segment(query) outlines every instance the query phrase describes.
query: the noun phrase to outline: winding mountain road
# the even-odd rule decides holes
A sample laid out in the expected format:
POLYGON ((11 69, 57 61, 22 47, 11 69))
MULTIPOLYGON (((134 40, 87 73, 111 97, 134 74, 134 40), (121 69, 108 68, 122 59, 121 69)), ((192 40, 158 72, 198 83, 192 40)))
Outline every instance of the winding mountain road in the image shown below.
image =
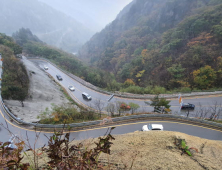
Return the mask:
MULTIPOLYGON (((152 112, 154 108, 150 106, 145 104, 144 101, 148 101, 149 100, 136 99, 132 99, 122 98, 114 96, 110 101, 108 101, 111 96, 112 95, 103 94, 88 88, 84 86, 80 83, 75 80, 64 73, 51 64, 43 61, 39 61, 35 60, 39 65, 42 69, 45 65, 49 67, 49 68, 50 69, 46 70, 50 75, 54 77, 56 81, 66 88, 72 98, 76 101, 82 105, 90 107, 96 109, 96 105, 94 101, 99 100, 104 104, 103 110, 104 112, 106 107, 109 103, 113 103, 115 106, 115 103, 120 102, 130 103, 130 102, 138 104, 141 107, 136 111, 139 112, 152 112), (90 101, 84 100, 82 97, 82 92, 86 92, 92 96, 92 100, 90 101), (74 92, 69 91, 68 88, 69 85, 74 85, 76 89, 74 92), (58 81, 56 77, 57 74, 61 75, 63 79, 62 81, 58 81)), ((190 102, 189 103, 195 104, 196 107, 194 111, 190 111, 190 117, 194 117, 197 113, 200 106, 201 104, 201 107, 206 108, 214 107, 216 102, 218 103, 216 104, 222 103, 222 92, 221 94, 204 96, 190 97, 183 98, 184 103, 190 102)), ((171 108, 173 114, 182 115, 186 115, 188 111, 180 111, 180 105, 177 98, 168 99, 172 102, 170 102, 171 108)), ((222 112, 219 117, 219 119, 222 119, 222 112)), ((210 113, 208 113, 206 117, 210 117, 210 113)))
MULTIPOLYGON (((222 140, 222 131, 212 129, 178 122, 160 121, 149 121, 145 120, 147 121, 143 121, 114 126, 117 127, 113 130, 112 134, 122 134, 136 131, 141 130, 142 125, 154 122, 163 124, 165 130, 172 131, 176 131, 186 133, 190 135, 197 136, 203 138, 215 140, 222 140)), ((94 107, 96 106, 92 103, 96 100, 101 100, 106 106, 110 97, 110 96, 92 90, 82 85, 62 72, 52 65, 48 63, 41 61, 37 62, 42 69, 45 64, 50 68, 46 71, 57 80, 56 77, 57 74, 61 75, 63 79, 62 81, 58 81, 61 85, 67 89, 73 99, 77 101, 83 105, 90 107, 94 107), (87 101, 82 98, 82 92, 86 92, 92 96, 92 101, 87 101), (74 85, 76 89, 74 92, 69 91, 68 89, 68 85, 74 85)), ((10 136, 9 129, 13 134, 17 134, 22 139, 27 140, 31 143, 32 148, 36 140, 36 135, 40 132, 35 132, 34 130, 30 130, 30 127, 26 127, 18 125, 9 118, 1 102, 0 107, 0 124, 3 126, 0 126, 0 141, 4 142, 8 140, 10 136)), ((100 127, 94 129, 75 131, 71 131, 71 138, 80 139, 93 138, 104 135, 107 130, 107 127, 100 127)), ((210 103, 215 101, 222 102, 222 95, 217 96, 203 97, 193 97, 188 99, 184 99, 184 101, 188 101, 197 105, 198 102, 201 102, 207 108, 210 104, 210 103)), ((127 103, 131 102, 139 104, 141 106, 140 111, 152 111, 153 108, 145 105, 143 100, 137 100, 122 98, 114 97, 111 102, 122 101, 127 103)), ((42 146, 47 143, 48 139, 44 136, 49 136, 53 134, 42 131, 36 143, 37 148, 42 146)), ((170 103, 175 112, 179 110, 179 105, 177 99, 172 99, 170 103)))

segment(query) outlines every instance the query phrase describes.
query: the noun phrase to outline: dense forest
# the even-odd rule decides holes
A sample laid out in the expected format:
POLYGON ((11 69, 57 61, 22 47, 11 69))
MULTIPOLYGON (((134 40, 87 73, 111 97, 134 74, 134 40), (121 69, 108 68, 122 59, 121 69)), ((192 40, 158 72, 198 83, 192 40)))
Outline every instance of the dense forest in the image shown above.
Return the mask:
POLYGON ((99 33, 93 36, 90 41, 83 46, 79 53, 79 57, 87 61, 90 65, 112 73, 115 78, 118 82, 123 83, 125 88, 130 88, 139 86, 146 89, 157 85, 169 90, 176 89, 186 89, 190 90, 197 89, 208 89, 222 86, 222 77, 221 73, 222 63, 222 0, 135 0, 130 4, 119 14, 115 20, 99 33))

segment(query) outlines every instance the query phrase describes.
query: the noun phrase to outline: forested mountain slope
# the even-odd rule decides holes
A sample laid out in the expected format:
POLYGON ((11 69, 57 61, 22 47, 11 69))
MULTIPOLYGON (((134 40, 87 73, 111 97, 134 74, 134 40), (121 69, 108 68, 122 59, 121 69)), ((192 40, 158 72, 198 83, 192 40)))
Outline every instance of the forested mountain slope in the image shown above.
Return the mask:
POLYGON ((15 32, 22 28, 28 28, 43 41, 47 43, 58 47, 70 52, 76 52, 81 45, 87 41, 91 37, 93 33, 87 28, 86 28, 78 22, 73 19, 43 3, 36 0, 0 0, 0 32, 11 36, 15 32))
POLYGON ((207 89, 213 87, 220 87, 222 83, 221 69, 222 63, 222 0, 135 0, 125 8, 117 17, 114 21, 99 33, 93 36, 90 41, 85 44, 79 52, 82 59, 87 59, 93 65, 112 72, 119 82, 126 82, 145 87, 151 85, 158 85, 163 86, 169 89, 187 87, 202 89, 207 89))

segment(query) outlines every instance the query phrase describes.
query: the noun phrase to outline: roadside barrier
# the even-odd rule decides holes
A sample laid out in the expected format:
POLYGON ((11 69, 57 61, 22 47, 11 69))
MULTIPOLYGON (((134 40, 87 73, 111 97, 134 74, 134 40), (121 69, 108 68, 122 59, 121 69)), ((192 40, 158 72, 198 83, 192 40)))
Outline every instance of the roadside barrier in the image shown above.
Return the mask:
MULTIPOLYGON (((0 98, 2 107, 9 116, 11 118, 18 124, 23 125, 27 125, 33 127, 33 128, 58 129, 65 127, 66 128, 71 127, 73 131, 74 130, 85 129, 98 127, 105 126, 115 126, 116 124, 120 124, 126 122, 135 122, 139 120, 168 120, 175 121, 188 122, 192 124, 196 124, 209 127, 220 130, 222 131, 222 124, 217 123, 199 119, 193 118, 189 118, 180 116, 164 114, 151 114, 135 115, 127 116, 112 118, 112 121, 109 122, 105 124, 103 124, 103 120, 99 120, 86 122, 78 123, 74 123, 66 125, 61 124, 57 125, 49 124, 29 123, 25 122, 10 112, 10 111, 5 105, 3 101, 1 95, 0 98)), ((80 78, 64 71, 67 74, 71 77, 78 81, 80 78)), ((113 95, 111 93, 107 92, 101 90, 100 92, 104 92, 107 94, 113 95)), ((48 61, 44 59, 46 61, 57 67, 59 69, 58 67, 49 61, 48 61)), ((35 58, 33 59, 44 60, 40 58, 39 58, 35 58)), ((90 88, 91 85, 86 86, 90 88)), ((82 85, 87 84, 82 82, 82 83, 84 84, 82 85)), ((218 93, 221 94, 222 92, 218 93)), ((98 87, 97 90, 99 90, 98 87)), ((173 97, 172 95, 171 98, 173 97)), ((178 96, 173 96, 176 97, 178 96)))
POLYGON ((17 123, 21 125, 26 125, 34 127, 32 128, 57 129, 67 128, 69 127, 73 130, 87 129, 91 128, 102 127, 110 126, 114 126, 118 124, 129 122, 133 122, 145 120, 162 120, 162 121, 166 120, 183 122, 187 122, 191 124, 195 124, 203 126, 208 127, 222 131, 222 124, 217 123, 209 121, 193 118, 189 118, 180 116, 164 114, 151 114, 135 115, 127 116, 112 118, 112 121, 111 121, 107 123, 103 124, 103 120, 99 120, 86 122, 78 123, 74 123, 66 125, 62 124, 55 125, 51 124, 28 123, 13 115, 5 105, 1 98, 1 102, 6 113, 17 123))

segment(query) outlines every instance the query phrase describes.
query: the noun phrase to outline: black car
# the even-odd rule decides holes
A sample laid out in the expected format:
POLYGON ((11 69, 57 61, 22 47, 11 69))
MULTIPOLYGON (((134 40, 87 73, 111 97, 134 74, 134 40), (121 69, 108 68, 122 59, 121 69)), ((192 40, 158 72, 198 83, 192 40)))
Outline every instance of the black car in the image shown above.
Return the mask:
POLYGON ((186 109, 189 110, 194 110, 195 109, 195 105, 194 104, 186 103, 182 103, 181 108, 181 109, 186 110, 186 109))
POLYGON ((60 75, 56 75, 57 79, 61 81, 62 80, 63 80, 61 76, 60 75))

